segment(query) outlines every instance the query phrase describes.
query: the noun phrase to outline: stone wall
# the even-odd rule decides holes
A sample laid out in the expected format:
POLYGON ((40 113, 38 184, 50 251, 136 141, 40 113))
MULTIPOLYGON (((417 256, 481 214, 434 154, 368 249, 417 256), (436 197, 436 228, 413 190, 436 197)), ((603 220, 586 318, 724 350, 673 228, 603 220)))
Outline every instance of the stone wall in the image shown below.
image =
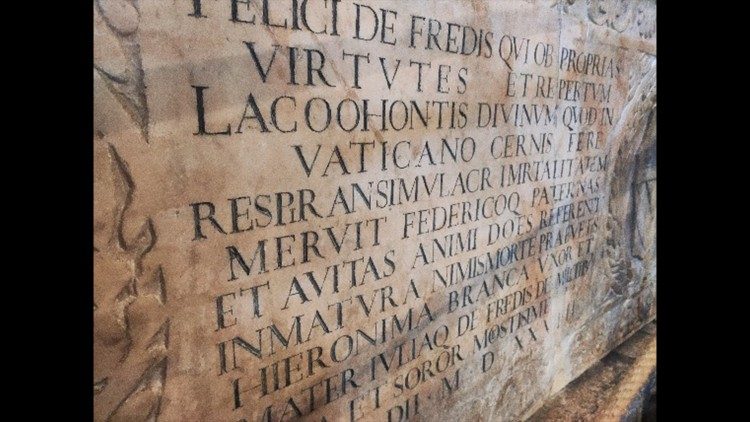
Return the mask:
POLYGON ((654 1, 490 0, 417 1, 279 0, 98 0, 94 1, 94 414, 96 420, 222 421, 337 420, 526 420, 556 393, 655 317, 656 249, 656 7, 654 1))

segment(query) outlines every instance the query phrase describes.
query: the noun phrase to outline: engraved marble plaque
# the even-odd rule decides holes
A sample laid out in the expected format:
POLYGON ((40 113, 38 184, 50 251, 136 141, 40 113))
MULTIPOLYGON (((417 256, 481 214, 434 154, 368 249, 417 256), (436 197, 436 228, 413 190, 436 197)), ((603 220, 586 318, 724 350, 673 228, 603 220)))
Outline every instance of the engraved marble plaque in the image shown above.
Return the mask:
POLYGON ((285 421, 524 420, 553 395, 643 325, 655 319, 656 247, 656 7, 654 1, 490 0, 383 1, 365 0, 98 0, 94 2, 94 417, 102 421, 285 421))

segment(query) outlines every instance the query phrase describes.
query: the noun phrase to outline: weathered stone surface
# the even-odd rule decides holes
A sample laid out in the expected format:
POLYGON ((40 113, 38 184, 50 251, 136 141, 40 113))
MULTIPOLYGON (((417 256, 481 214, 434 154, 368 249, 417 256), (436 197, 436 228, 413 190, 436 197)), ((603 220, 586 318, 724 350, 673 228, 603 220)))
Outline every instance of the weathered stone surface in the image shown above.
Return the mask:
POLYGON ((551 399, 528 420, 532 422, 553 421, 629 421, 654 420, 655 416, 648 404, 656 394, 656 331, 655 322, 647 325, 590 368, 551 399))
POLYGON ((98 0, 94 2, 94 388, 95 420, 232 421, 305 420, 522 420, 642 326, 655 318, 656 91, 655 4, 650 1, 368 1, 98 0))

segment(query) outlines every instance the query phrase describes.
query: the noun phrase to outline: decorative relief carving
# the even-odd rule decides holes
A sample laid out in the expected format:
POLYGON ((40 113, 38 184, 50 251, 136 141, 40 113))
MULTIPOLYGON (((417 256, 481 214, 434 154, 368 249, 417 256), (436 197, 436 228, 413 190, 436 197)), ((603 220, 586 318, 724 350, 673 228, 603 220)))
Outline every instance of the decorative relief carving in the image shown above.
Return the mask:
POLYGON ((653 39, 656 32, 656 19, 652 16, 650 16, 650 12, 643 7, 639 5, 637 8, 636 16, 635 20, 639 35, 643 38, 648 39, 653 39))
POLYGON ((650 229, 644 226, 649 225, 655 208, 650 199, 655 193, 655 171, 644 177, 644 165, 655 169, 655 159, 649 155, 655 154, 655 133, 650 129, 656 104, 655 77, 655 61, 645 55, 638 68, 631 70, 630 79, 632 88, 628 96, 628 101, 632 110, 624 122, 619 122, 614 134, 615 145, 619 145, 610 181, 610 197, 606 244, 613 292, 618 295, 629 293, 632 297, 636 292, 628 287, 629 283, 641 284, 642 276, 633 270, 633 263, 641 254, 637 251, 638 239, 645 239, 644 233, 650 229), (645 204, 640 191, 645 187, 646 191, 645 204), (637 180, 639 175, 646 180, 637 180))
MULTIPOLYGON (((155 421, 159 414, 167 367, 167 350, 169 339, 169 322, 164 309, 167 300, 164 271, 160 265, 152 269, 146 268, 145 258, 157 241, 156 231, 150 217, 144 221, 135 235, 129 238, 126 233, 126 223, 130 222, 128 213, 136 187, 127 164, 114 145, 94 141, 96 183, 105 194, 95 195, 97 201, 95 207, 102 210, 95 219, 94 254, 95 265, 94 284, 94 347, 95 351, 94 374, 95 420, 146 420, 155 421)), ((96 0, 94 4, 95 14, 100 25, 97 30, 108 31, 116 40, 119 49, 116 53, 118 60, 95 61, 94 68, 140 132, 144 140, 148 142, 149 114, 139 40, 140 13, 138 0, 96 0)), ((98 138, 104 139, 104 134, 98 131, 98 138)))
MULTIPOLYGON (((587 0, 585 3, 585 14, 589 21, 599 26, 607 27, 616 31, 622 33, 634 27, 640 37, 649 40, 653 38, 656 31, 654 17, 650 15, 650 10, 643 6, 642 2, 627 0, 587 0)), ((551 8, 559 7, 563 13, 570 13, 570 9, 575 5, 577 0, 553 0, 550 5, 551 8)))
POLYGON ((147 218, 134 238, 128 239, 124 229, 135 188, 128 166, 120 156, 114 146, 95 148, 97 168, 109 170, 100 173, 97 183, 108 183, 113 194, 110 202, 100 201, 98 205, 107 209, 110 221, 98 221, 95 230, 94 337, 95 359, 95 413, 97 420, 157 420, 166 373, 169 336, 169 322, 164 313, 163 307, 166 302, 165 278, 160 265, 152 271, 144 271, 144 258, 154 246, 157 238, 152 220, 147 218), (140 371, 141 377, 134 378, 140 371))
POLYGON ((120 53, 124 58, 124 66, 120 68, 111 68, 95 63, 94 67, 131 117, 138 126, 144 138, 148 142, 149 113, 147 104, 145 80, 138 36, 138 31, 140 16, 138 0, 95 0, 95 10, 103 19, 107 27, 116 37, 120 47, 120 53))
POLYGON ((606 26, 619 32, 623 32, 628 29, 632 21, 634 9, 632 7, 632 2, 625 0, 589 0, 588 5, 588 17, 594 23, 600 26, 606 26))
POLYGON ((609 295, 621 296, 626 293, 626 287, 631 278, 630 264, 622 252, 621 241, 622 225, 611 213, 607 215, 606 226, 607 233, 606 244, 606 251, 608 263, 608 268, 610 272, 609 283, 609 295))
POLYGON ((656 105, 655 58, 643 53, 628 70, 628 92, 621 120, 616 122, 608 142, 612 146, 611 155, 613 162, 608 174, 609 198, 604 230, 599 241, 602 254, 596 265, 594 280, 602 280, 602 284, 591 289, 590 303, 599 310, 588 315, 581 323, 573 337, 571 357, 574 367, 583 367, 589 364, 590 357, 602 353, 615 345, 630 332, 652 317, 654 310, 655 257, 655 244, 638 240, 654 238, 655 199, 656 190, 655 159, 655 111, 656 105), (646 256, 650 257, 648 263, 640 258, 646 256))

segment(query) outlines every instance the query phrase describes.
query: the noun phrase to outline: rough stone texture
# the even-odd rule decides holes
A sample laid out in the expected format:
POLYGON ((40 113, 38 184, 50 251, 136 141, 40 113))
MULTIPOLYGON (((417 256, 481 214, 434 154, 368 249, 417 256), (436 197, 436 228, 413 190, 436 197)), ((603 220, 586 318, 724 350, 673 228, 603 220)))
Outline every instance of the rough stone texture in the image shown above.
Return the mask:
POLYGON ((649 416, 655 419, 652 411, 647 407, 649 398, 656 395, 656 331, 654 323, 646 326, 637 332, 624 343, 611 352, 552 398, 530 418, 528 422, 557 421, 627 421, 646 420, 649 416))
POLYGON ((655 317, 656 249, 656 9, 653 1, 362 1, 360 31, 369 39, 375 10, 381 22, 371 41, 355 39, 356 6, 352 1, 98 0, 94 1, 94 416, 96 420, 150 421, 367 420, 465 420, 520 420, 528 418, 566 385, 655 317), (442 207, 462 218, 462 203, 499 195, 519 197, 518 206, 432 232, 418 233, 420 215, 407 213, 442 207), (480 56, 450 53, 449 28, 462 40, 464 25, 491 36, 480 56), (502 255, 490 272, 473 266, 472 274, 442 285, 436 271, 449 279, 448 265, 502 255), (536 177, 532 162, 564 166, 568 159, 572 170, 555 178, 536 177), (466 161, 452 159, 440 145, 461 145, 470 137, 466 161), (497 125, 482 126, 482 102, 497 106, 497 125), (577 151, 570 135, 581 131, 597 135, 577 151), (571 68, 563 64, 572 50, 589 57, 571 68), (402 101, 382 122, 381 100, 402 101), (597 111, 594 120, 569 119, 580 109, 597 111), (412 102, 431 111, 425 125, 415 113, 412 102), (370 182, 388 187, 364 200, 370 182), (349 53, 363 55, 358 79, 349 53), (550 187, 569 182, 575 197, 550 187), (322 99, 330 102, 333 116, 329 128, 322 99), (528 179, 506 184, 512 169, 528 179), (443 46, 428 48, 432 29, 443 46), (402 194, 400 202, 388 199, 390 187, 402 194), (415 199, 408 186, 415 182, 423 188, 415 199), (542 222, 556 211, 559 218, 546 228, 542 222), (295 64, 296 82, 290 83, 289 60, 295 64), (556 84, 547 98, 542 80, 556 84), (523 92, 524 74, 531 74, 526 96, 523 92), (333 275, 340 277, 340 288, 334 292, 333 275), (571 88, 560 96, 561 79, 571 88), (371 118, 362 119, 366 99, 371 118), (294 16, 292 6, 309 8, 294 16), (427 63, 422 72, 410 61, 427 63), (419 32, 410 32, 414 15, 419 32), (543 53, 551 45, 549 64, 543 53))

